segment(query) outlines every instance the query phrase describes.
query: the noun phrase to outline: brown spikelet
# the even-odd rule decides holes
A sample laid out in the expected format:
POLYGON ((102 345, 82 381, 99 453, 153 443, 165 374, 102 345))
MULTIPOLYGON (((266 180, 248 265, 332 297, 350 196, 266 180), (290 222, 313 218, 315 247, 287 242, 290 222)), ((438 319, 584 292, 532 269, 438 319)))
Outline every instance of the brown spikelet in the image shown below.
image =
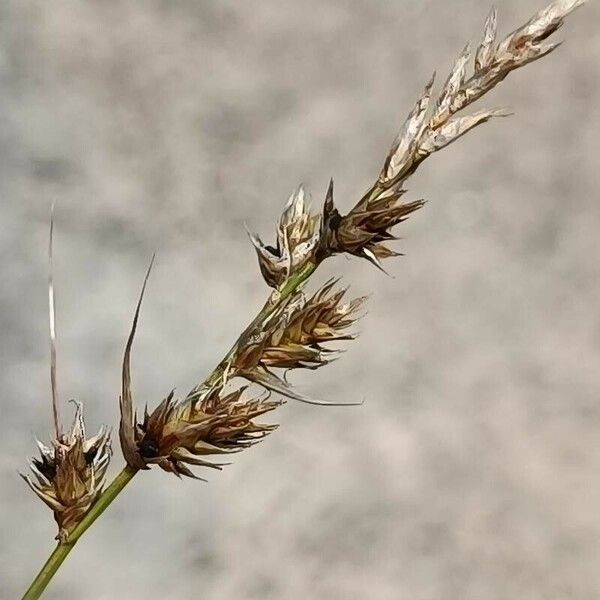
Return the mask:
POLYGON ((327 249, 326 253, 333 254, 343 252, 365 258, 379 268, 383 270, 380 259, 399 255, 391 249, 384 243, 397 239, 389 232, 391 228, 407 219, 409 215, 424 206, 424 201, 403 202, 401 199, 404 193, 401 189, 391 190, 387 193, 363 200, 346 215, 342 217, 334 206, 333 201, 333 185, 330 184, 325 204, 323 221, 328 224, 323 237, 323 242, 327 249))
POLYGON ((327 364, 337 357, 338 352, 322 345, 329 342, 353 339, 355 336, 346 330, 357 320, 357 313, 366 298, 357 298, 347 303, 341 303, 347 290, 343 289, 333 291, 337 281, 333 280, 326 284, 309 298, 302 292, 296 293, 264 326, 262 330, 246 341, 237 351, 232 361, 232 371, 266 388, 294 399, 317 404, 331 404, 323 401, 314 401, 298 393, 283 379, 274 374, 270 369, 294 369, 298 368, 315 369, 327 364))
POLYGON ((41 456, 31 460, 30 466, 33 476, 20 474, 38 496, 43 501, 52 509, 59 528, 57 539, 65 541, 101 492, 107 467, 112 453, 110 439, 110 432, 103 427, 94 437, 86 438, 82 407, 78 403, 73 424, 69 432, 61 435, 60 439, 54 439, 49 447, 37 441, 41 456))
POLYGON ((248 388, 244 386, 224 396, 221 390, 215 389, 199 401, 188 407, 184 406, 182 416, 185 421, 196 422, 208 421, 208 425, 203 436, 189 450, 200 454, 208 452, 203 448, 207 444, 218 449, 222 452, 237 451, 248 447, 261 440, 272 431, 277 428, 277 425, 255 423, 255 419, 283 404, 279 401, 271 401, 266 398, 254 398, 247 400, 241 399, 248 388))
POLYGON ((134 444, 139 459, 146 468, 155 463, 167 472, 200 479, 190 470, 189 466, 200 466, 219 469, 224 465, 207 461, 204 457, 238 451, 257 443, 278 426, 259 423, 254 420, 282 404, 259 398, 242 400, 245 387, 223 396, 222 390, 216 388, 193 402, 186 401, 178 403, 171 392, 150 415, 146 412, 143 421, 135 425, 134 444))

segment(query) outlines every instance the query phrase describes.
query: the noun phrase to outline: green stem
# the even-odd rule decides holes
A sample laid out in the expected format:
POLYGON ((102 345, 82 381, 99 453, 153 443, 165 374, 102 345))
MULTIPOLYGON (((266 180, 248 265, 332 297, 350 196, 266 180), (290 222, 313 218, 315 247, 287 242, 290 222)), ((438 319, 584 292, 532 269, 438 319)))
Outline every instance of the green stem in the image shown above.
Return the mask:
POLYGON ((108 507, 134 476, 137 471, 126 466, 102 493, 81 521, 71 533, 65 542, 60 542, 54 550, 24 595, 22 600, 34 600, 39 598, 61 565, 82 535, 108 507))
MULTIPOLYGON (((87 530, 102 514, 136 474, 137 470, 130 467, 125 467, 102 493, 81 521, 71 533, 65 542, 60 542, 50 556, 21 600, 35 600, 39 598, 59 568, 80 538, 87 530)), ((203 383, 192 390, 186 399, 190 400, 199 395, 201 390, 211 386, 218 382, 227 367, 228 361, 234 354, 240 342, 264 322, 276 310, 278 306, 298 289, 310 276, 317 269, 317 264, 309 262, 290 278, 286 280, 278 290, 273 291, 269 298, 259 313, 243 332, 231 349, 203 383)))
POLYGON ((39 598, 71 550, 75 544, 63 544, 59 543, 49 557, 24 595, 22 600, 31 600, 39 598))

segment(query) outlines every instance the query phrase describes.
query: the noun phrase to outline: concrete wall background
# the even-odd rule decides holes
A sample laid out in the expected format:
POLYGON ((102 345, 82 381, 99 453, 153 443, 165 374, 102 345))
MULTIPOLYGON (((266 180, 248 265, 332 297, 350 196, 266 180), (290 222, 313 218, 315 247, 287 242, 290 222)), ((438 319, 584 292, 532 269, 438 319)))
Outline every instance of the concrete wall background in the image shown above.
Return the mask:
MULTIPOLYGON (((514 108, 515 117, 490 123, 425 163, 410 185, 410 197, 427 197, 429 204, 401 228, 405 257, 388 264, 393 280, 360 261, 333 260, 316 279, 339 272, 358 294, 373 292, 361 337, 335 366, 295 377, 304 388, 332 400, 367 398, 362 409, 326 409, 288 404, 275 417, 282 426, 267 442, 241 455, 221 474, 208 473, 210 483, 180 482, 157 470, 140 476, 80 544, 47 594, 47 599, 243 599, 504 600, 597 599, 600 595, 600 225, 598 152, 600 112, 598 3, 589 3, 557 35, 568 42, 553 55, 512 75, 486 103, 514 108)), ((34 450, 32 433, 45 438, 50 426, 46 297, 46 251, 49 204, 57 198, 56 256, 60 395, 85 401, 89 427, 116 422, 121 354, 138 291, 151 251, 159 251, 133 355, 136 401, 154 404, 175 385, 182 394, 210 370, 267 296, 242 226, 245 221, 268 238, 285 199, 301 180, 321 203, 329 176, 336 179, 338 203, 349 208, 371 181, 396 130, 434 67, 443 78, 466 39, 477 40, 488 6, 475 0, 254 2, 170 0, 84 2, 7 0, 0 5, 0 420, 0 598, 17 598, 50 549, 54 526, 49 513, 15 475, 34 450)), ((501 30, 508 32, 542 6, 538 0, 498 0, 501 30)), ((122 465, 118 447, 111 471, 122 465)))

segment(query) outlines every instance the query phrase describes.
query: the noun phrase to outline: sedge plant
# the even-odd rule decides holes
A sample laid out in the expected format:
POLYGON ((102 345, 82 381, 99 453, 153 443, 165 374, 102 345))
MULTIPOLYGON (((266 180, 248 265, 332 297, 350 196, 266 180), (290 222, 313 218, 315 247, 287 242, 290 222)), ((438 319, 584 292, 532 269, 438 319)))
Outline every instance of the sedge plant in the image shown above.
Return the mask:
POLYGON ((123 357, 119 439, 126 465, 110 484, 105 485, 105 474, 112 454, 110 430, 103 426, 95 436, 87 437, 82 405, 76 404, 73 424, 66 430, 62 424, 57 390, 52 261, 53 220, 51 218, 49 299, 53 430, 49 445, 38 441, 39 456, 30 461, 31 475, 22 475, 37 496, 52 510, 58 527, 57 545, 23 596, 24 600, 38 599, 81 537, 137 475, 155 466, 177 476, 200 479, 202 469, 223 469, 223 457, 255 445, 276 429, 276 425, 264 423, 262 418, 282 404, 282 398, 320 405, 334 404, 303 395, 290 384, 284 374, 291 369, 318 369, 336 358, 335 345, 355 339, 352 329, 366 298, 347 299, 348 292, 334 279, 311 294, 305 289, 308 280, 322 262, 340 253, 364 258, 383 271, 383 260, 399 254, 388 245, 396 239, 392 230, 425 204, 422 200, 405 201, 406 181, 429 155, 443 149, 475 127, 491 119, 508 115, 505 109, 482 109, 469 113, 468 108, 507 77, 509 73, 552 52, 560 44, 546 40, 562 25, 565 18, 585 0, 556 0, 504 38, 498 40, 495 8, 486 19, 482 37, 474 52, 466 45, 437 94, 433 94, 435 76, 431 77, 394 140, 376 180, 350 211, 343 215, 335 205, 333 180, 329 184, 321 210, 312 211, 307 192, 301 187, 291 195, 278 222, 274 242, 265 244, 256 233, 248 233, 257 253, 259 268, 271 291, 263 307, 208 376, 181 399, 169 394, 152 411, 136 412, 131 382, 130 360, 143 297, 152 263, 146 274, 123 357), (251 392, 258 387, 264 390, 261 394, 251 392))

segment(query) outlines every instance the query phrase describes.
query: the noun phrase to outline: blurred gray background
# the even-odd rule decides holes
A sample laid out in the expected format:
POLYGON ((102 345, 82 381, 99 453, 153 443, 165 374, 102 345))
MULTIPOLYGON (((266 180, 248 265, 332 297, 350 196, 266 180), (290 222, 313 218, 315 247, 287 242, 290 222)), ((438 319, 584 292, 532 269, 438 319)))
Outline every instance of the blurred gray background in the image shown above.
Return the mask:
MULTIPOLYGON (((163 599, 536 600, 600 598, 600 169, 599 4, 593 3, 575 13, 558 36, 568 42, 553 55, 510 76, 485 104, 514 108, 516 116, 487 124, 427 162, 409 185, 410 198, 426 197, 430 203, 398 230, 407 256, 388 263, 389 279, 364 262, 339 257, 322 268, 315 280, 341 273, 356 294, 373 293, 360 337, 338 363, 317 373, 297 373, 295 381, 313 395, 336 401, 367 399, 362 408, 320 408, 290 403, 272 416, 282 427, 264 443, 239 455, 223 473, 208 473, 209 484, 178 480, 158 470, 140 475, 81 542, 46 594, 50 599, 163 599)), ((133 359, 135 399, 155 405, 174 385, 181 394, 208 373, 267 297, 243 223, 270 239, 286 196, 303 180, 320 204, 330 175, 335 177, 338 203, 348 209, 376 175, 392 137, 434 68, 443 78, 466 40, 477 40, 489 5, 476 0, 303 1, 56 1, 4 0, 0 5, 0 414, 0 598, 18 598, 51 549, 55 528, 50 513, 16 476, 34 451, 33 434, 46 439, 50 430, 46 290, 46 251, 50 202, 57 199, 56 246, 60 394, 85 401, 88 427, 117 423, 120 359, 141 281, 152 250, 159 254, 145 301, 133 359)), ((544 0, 497 0, 502 34, 525 21, 544 0)), ((117 443, 111 473, 123 465, 117 443)))

